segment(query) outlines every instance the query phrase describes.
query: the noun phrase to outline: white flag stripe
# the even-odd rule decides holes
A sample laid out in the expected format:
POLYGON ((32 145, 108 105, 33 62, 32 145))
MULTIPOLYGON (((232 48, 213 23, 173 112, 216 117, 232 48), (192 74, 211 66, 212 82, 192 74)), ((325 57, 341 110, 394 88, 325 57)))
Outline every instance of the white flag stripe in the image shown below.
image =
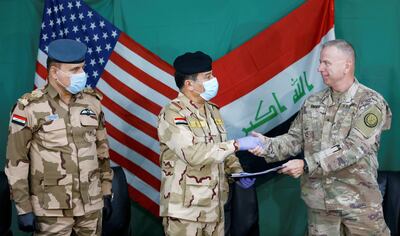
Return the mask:
MULTIPOLYGON (((158 205, 159 205, 159 194, 158 190, 153 190, 155 189, 145 183, 140 179, 134 175, 128 170, 124 168, 121 165, 121 167, 123 170, 127 179, 127 183, 137 190, 144 193, 146 196, 158 205), (146 189, 147 194, 140 190, 143 190, 139 188, 143 188, 146 189), (135 179, 136 181, 131 182, 130 179, 135 179)), ((112 161, 110 161, 110 165, 113 167, 115 166, 119 166, 118 164, 112 161)))
POLYGON ((127 183, 137 190, 142 193, 148 198, 158 205, 159 205, 160 198, 160 194, 158 190, 156 190, 145 182, 124 168, 123 169, 124 171, 127 179, 127 183))
POLYGON ((38 88, 43 88, 47 83, 45 79, 41 77, 36 73, 35 74, 34 85, 38 88))
POLYGON ((108 139, 109 143, 111 149, 119 154, 137 165, 149 173, 157 179, 160 180, 161 176, 161 174, 160 167, 149 160, 128 147, 121 143, 115 139, 110 135, 108 135, 108 139))
POLYGON ((131 63, 140 69, 170 88, 178 92, 178 88, 175 86, 174 77, 146 60, 139 55, 129 49, 122 44, 118 42, 117 41, 116 47, 115 45, 114 51, 131 63))
POLYGON ((37 59, 40 64, 45 68, 47 68, 46 63, 47 65, 47 56, 48 58, 47 54, 46 54, 41 50, 39 48, 38 52, 38 56, 37 59))
POLYGON ((138 105, 134 102, 133 102, 123 95, 121 94, 112 87, 105 81, 101 78, 96 86, 96 87, 104 93, 104 95, 122 107, 128 112, 136 116, 145 122, 156 128, 158 120, 157 116, 142 107, 142 106, 138 105))
POLYGON ((322 39, 320 43, 314 47, 312 51, 291 65, 287 67, 267 82, 233 102, 220 109, 230 138, 237 138, 245 135, 241 128, 246 128, 253 126, 255 131, 263 133, 267 132, 281 123, 285 121, 298 111, 307 97, 311 94, 322 90, 325 86, 321 77, 317 70, 319 62, 319 54, 322 44, 327 41, 335 38, 333 27, 322 39), (304 71, 307 73, 307 81, 314 86, 313 90, 307 92, 298 102, 294 103, 293 100, 294 90, 292 86, 291 78, 297 78, 302 75, 304 71), (265 117, 269 116, 270 109, 275 110, 276 116, 269 121, 263 122, 259 125, 256 125, 255 117, 261 100, 263 101, 260 111, 265 117), (277 105, 272 95, 274 91, 280 104, 286 106, 287 110, 283 112, 276 111, 277 105), (255 104, 250 106, 247 104, 255 104))
POLYGON ((140 130, 129 124, 122 119, 111 111, 107 107, 103 106, 103 110, 105 117, 106 121, 113 125, 114 127, 126 135, 137 141, 145 146, 149 148, 156 153, 159 154, 160 152, 159 142, 146 134, 140 130))
POLYGON ((155 90, 140 81, 125 71, 110 60, 109 60, 105 68, 105 69, 117 79, 127 86, 133 89, 140 94, 145 97, 162 107, 170 101, 170 99, 159 93, 155 90))

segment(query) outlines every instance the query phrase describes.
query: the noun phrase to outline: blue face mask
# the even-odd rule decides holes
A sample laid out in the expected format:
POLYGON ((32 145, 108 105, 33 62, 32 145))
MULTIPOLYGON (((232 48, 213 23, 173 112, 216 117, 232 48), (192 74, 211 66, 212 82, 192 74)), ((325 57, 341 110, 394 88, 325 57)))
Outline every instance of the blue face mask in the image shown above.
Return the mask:
MULTIPOLYGON (((67 87, 58 80, 57 80, 66 90, 72 94, 76 94, 80 92, 85 88, 87 80, 87 76, 85 72, 80 72, 82 73, 74 74, 70 75, 70 85, 67 87)), ((63 73, 65 73, 64 71, 63 73)))
POLYGON ((215 97, 218 91, 219 86, 218 81, 216 77, 213 77, 213 78, 207 81, 203 82, 203 86, 205 90, 204 92, 199 95, 205 100, 208 101, 215 97))

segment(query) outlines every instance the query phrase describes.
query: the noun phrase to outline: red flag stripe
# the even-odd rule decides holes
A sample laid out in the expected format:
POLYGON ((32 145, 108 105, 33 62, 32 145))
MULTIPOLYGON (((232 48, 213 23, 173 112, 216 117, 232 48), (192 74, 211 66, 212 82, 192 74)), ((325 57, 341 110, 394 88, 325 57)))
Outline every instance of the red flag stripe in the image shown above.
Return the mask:
POLYGON ((124 58, 114 51, 110 56, 110 60, 120 67, 122 69, 140 81, 158 92, 168 98, 171 99, 175 98, 177 96, 177 92, 152 77, 132 64, 124 58))
POLYGON ((136 152, 149 160, 158 166, 159 166, 159 155, 156 153, 151 149, 145 146, 136 140, 130 137, 124 133, 115 128, 112 124, 106 122, 107 133, 112 136, 112 137, 118 141, 136 152))
POLYGON ((128 48, 132 51, 139 55, 143 58, 157 67, 158 67, 167 73, 173 76, 174 74, 174 70, 172 66, 167 63, 159 57, 136 42, 127 35, 125 33, 121 32, 120 37, 118 41, 128 48))
MULTIPOLYGON (((145 133, 151 137, 156 140, 158 140, 157 129, 151 125, 127 111, 124 108, 117 104, 106 96, 103 96, 102 103, 102 104, 119 117, 123 120, 129 124, 145 133)), ((104 94, 103 92, 99 90, 100 92, 104 94)))
POLYGON ((40 77, 44 79, 47 78, 47 71, 46 67, 42 65, 39 61, 36 61, 36 72, 40 77))
POLYGON ((106 82, 113 88, 131 101, 147 110, 157 116, 162 108, 160 106, 149 99, 143 96, 117 79, 111 74, 107 71, 105 69, 101 77, 106 82))
POLYGON ((150 199, 141 192, 136 189, 130 185, 128 185, 128 190, 130 198, 137 202, 140 205, 156 216, 159 216, 159 208, 158 204, 157 204, 150 199))
POLYGON ((306 2, 298 8, 238 48, 213 63, 213 72, 219 79, 221 89, 218 95, 213 101, 222 107, 238 99, 266 82, 280 72, 310 52, 320 41, 322 37, 326 35, 328 31, 332 29, 334 24, 334 17, 333 10, 334 4, 333 0, 322 1, 318 0, 311 0, 306 2), (274 45, 267 44, 264 42, 274 42, 274 45), (273 40, 278 37, 281 40, 273 40), (320 22, 324 22, 323 26, 320 22))
POLYGON ((111 155, 113 161, 119 165, 123 167, 138 177, 143 180, 151 186, 158 191, 159 191, 160 187, 160 181, 144 169, 137 165, 118 153, 113 150, 110 150, 110 157, 111 155))

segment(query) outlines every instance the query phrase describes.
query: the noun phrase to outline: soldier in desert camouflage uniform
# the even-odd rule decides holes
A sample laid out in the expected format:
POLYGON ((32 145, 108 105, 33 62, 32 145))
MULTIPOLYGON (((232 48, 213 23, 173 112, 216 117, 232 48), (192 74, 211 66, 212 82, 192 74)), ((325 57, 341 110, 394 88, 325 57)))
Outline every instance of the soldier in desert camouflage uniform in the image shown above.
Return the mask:
MULTIPOLYGON (((158 132, 161 148, 160 164, 162 172, 160 196, 160 215, 163 219, 165 234, 177 236, 184 235, 223 235, 224 227, 224 211, 223 206, 227 199, 229 189, 226 174, 240 172, 242 168, 237 158, 234 154, 235 150, 244 150, 256 147, 256 145, 248 146, 250 142, 261 144, 257 138, 251 137, 227 141, 227 134, 218 107, 207 101, 216 95, 218 88, 218 83, 211 70, 211 57, 201 52, 187 53, 177 58, 174 63, 176 84, 181 91, 176 99, 172 100, 160 113, 159 117, 158 132)), ((254 183, 254 179, 242 178, 238 183, 243 187, 248 188, 254 183)))
POLYGON ((110 197, 111 191, 112 171, 110 167, 106 129, 104 125, 104 117, 100 103, 101 96, 92 89, 83 89, 86 83, 86 75, 83 70, 86 48, 84 44, 72 40, 61 39, 52 42, 49 46, 49 55, 47 63, 48 73, 48 83, 44 89, 37 89, 19 99, 12 112, 9 129, 6 172, 12 193, 12 197, 16 204, 20 229, 27 231, 36 231, 34 235, 71 235, 72 231, 77 235, 101 235, 102 211, 104 205, 104 217, 108 217, 111 211, 110 197))
POLYGON ((302 197, 308 207, 308 229, 309 235, 390 235, 389 230, 384 220, 382 210, 382 197, 377 184, 378 153, 381 132, 390 128, 391 120, 391 112, 384 98, 375 91, 362 85, 355 79, 354 74, 355 55, 352 46, 344 40, 333 40, 324 44, 321 52, 319 70, 328 88, 309 97, 306 101, 290 128, 288 133, 274 138, 269 138, 257 133, 252 133, 263 141, 264 145, 251 150, 254 154, 264 156, 268 163, 285 159, 290 156, 295 156, 304 150, 304 160, 290 160, 280 172, 296 177, 301 176, 302 197))

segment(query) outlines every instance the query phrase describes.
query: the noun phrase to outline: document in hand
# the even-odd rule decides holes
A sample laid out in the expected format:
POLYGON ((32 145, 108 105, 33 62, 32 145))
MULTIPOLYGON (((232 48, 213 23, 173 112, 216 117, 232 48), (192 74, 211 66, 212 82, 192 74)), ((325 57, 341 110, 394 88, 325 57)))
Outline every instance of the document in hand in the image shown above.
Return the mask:
POLYGON ((264 171, 259 172, 247 173, 249 172, 234 173, 230 175, 232 178, 249 177, 254 176, 261 175, 271 172, 276 171, 282 168, 283 168, 282 164, 281 166, 273 167, 275 168, 268 169, 264 171))

